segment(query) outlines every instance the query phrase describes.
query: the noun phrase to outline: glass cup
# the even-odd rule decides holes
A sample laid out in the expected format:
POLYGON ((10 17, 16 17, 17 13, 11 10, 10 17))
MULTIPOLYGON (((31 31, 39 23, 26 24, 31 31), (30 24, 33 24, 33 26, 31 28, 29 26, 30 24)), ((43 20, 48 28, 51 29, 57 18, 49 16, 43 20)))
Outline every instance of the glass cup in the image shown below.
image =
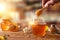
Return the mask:
POLYGON ((38 20, 36 20, 32 26, 32 33, 36 36, 45 36, 46 32, 48 28, 47 24, 43 21, 45 20, 40 19, 38 20))

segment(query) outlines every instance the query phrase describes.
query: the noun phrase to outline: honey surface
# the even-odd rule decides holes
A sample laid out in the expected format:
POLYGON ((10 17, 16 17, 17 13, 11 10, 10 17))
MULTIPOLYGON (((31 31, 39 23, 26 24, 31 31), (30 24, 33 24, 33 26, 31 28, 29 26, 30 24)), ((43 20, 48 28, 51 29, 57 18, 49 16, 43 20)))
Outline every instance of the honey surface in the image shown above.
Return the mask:
POLYGON ((44 36, 46 33, 47 26, 45 25, 33 25, 32 27, 32 31, 34 35, 39 36, 44 36))

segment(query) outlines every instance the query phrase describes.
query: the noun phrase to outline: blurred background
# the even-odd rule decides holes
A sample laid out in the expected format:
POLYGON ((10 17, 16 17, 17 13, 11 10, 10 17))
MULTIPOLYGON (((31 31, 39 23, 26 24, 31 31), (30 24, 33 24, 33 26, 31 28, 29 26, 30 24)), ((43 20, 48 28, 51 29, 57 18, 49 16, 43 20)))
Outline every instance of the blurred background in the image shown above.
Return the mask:
POLYGON ((40 0, 0 0, 0 4, 4 4, 3 5, 0 5, 1 6, 3 7, 0 7, 2 9, 3 9, 0 14, 1 19, 3 17, 4 18, 13 19, 11 20, 15 22, 26 21, 31 21, 36 18, 35 11, 39 9, 40 9, 42 4, 41 5, 42 1, 40 0), (6 9, 5 7, 6 5, 6 9), (4 5, 4 8, 3 6, 4 5), (3 15, 3 16, 2 17, 2 15, 3 15))
POLYGON ((15 5, 17 10, 19 11, 19 17, 20 15, 19 19, 21 20, 25 20, 24 19, 28 21, 32 21, 35 17, 36 19, 35 11, 41 8, 42 6, 41 2, 42 4, 42 0, 18 0, 15 2, 16 1, 12 1, 15 5))
POLYGON ((39 0, 20 0, 14 3, 17 5, 17 9, 20 13, 19 12, 20 16, 20 20, 24 20, 24 19, 28 21, 32 21, 36 16, 35 15, 35 11, 41 8, 41 2, 43 1, 39 0))

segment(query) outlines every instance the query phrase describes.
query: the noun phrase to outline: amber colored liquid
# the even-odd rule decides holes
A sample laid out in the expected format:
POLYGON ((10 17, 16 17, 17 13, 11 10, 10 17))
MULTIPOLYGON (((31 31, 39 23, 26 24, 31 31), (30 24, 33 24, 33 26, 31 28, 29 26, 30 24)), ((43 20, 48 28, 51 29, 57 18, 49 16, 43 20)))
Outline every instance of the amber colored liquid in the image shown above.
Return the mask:
POLYGON ((5 25, 7 24, 2 24, 1 27, 3 31, 8 31, 9 30, 9 26, 5 25))
POLYGON ((44 36, 46 33, 47 26, 45 25, 32 25, 32 31, 34 35, 39 36, 44 36))
POLYGON ((11 26, 4 24, 3 24, 1 28, 2 28, 3 31, 9 31, 14 32, 18 31, 18 27, 16 26, 11 26))
POLYGON ((18 31, 18 27, 17 24, 14 24, 7 20, 3 20, 5 21, 2 23, 1 22, 1 27, 3 31, 10 31, 14 32, 18 31))

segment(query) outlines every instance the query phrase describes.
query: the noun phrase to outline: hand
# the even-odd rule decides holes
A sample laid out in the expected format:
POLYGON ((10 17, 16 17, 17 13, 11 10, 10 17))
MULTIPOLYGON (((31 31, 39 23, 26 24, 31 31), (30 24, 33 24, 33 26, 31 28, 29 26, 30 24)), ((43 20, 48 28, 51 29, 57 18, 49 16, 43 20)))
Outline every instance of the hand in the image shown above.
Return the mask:
POLYGON ((43 9, 45 7, 51 6, 49 5, 54 5, 55 3, 59 3, 60 1, 60 0, 42 0, 42 5, 43 9))

